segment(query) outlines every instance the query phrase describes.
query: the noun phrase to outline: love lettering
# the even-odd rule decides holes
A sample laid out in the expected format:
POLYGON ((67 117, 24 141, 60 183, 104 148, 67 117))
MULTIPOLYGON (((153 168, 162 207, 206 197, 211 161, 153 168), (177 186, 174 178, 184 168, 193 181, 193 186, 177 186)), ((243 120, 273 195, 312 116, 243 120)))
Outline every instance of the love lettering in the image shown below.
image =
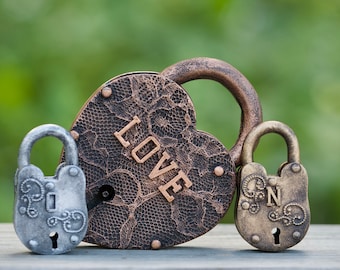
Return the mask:
MULTIPOLYGON (((158 140, 153 136, 149 136, 136 146, 132 149, 131 154, 134 159, 137 163, 143 163, 146 161, 160 150, 161 146, 158 140), (151 143, 153 144, 153 148, 147 153, 143 155, 145 156, 140 156, 137 154, 139 150, 143 148, 147 144, 151 143)), ((171 179, 165 184, 158 187, 159 190, 169 203, 170 202, 174 201, 174 197, 168 193, 168 189, 172 188, 172 192, 176 193, 184 187, 180 184, 183 183, 185 187, 190 188, 192 185, 192 183, 183 171, 179 170, 176 176, 171 179), (180 182, 178 181, 183 180, 180 182)), ((170 159, 170 155, 165 151, 163 151, 162 156, 158 162, 148 176, 151 179, 153 179, 164 174, 169 171, 178 168, 178 164, 174 161, 170 161, 170 165, 165 167, 161 168, 164 162, 170 159)), ((132 120, 123 128, 118 132, 114 132, 114 136, 117 138, 124 148, 125 148, 131 145, 131 143, 123 138, 124 134, 135 125, 140 123, 142 121, 135 115, 132 120)))

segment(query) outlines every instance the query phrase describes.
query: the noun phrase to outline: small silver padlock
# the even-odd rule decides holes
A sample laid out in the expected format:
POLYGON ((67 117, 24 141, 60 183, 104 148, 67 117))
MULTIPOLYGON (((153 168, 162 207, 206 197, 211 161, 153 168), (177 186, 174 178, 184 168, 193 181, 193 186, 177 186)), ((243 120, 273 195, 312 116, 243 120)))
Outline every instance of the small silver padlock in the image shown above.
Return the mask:
POLYGON ((16 233, 23 244, 32 251, 39 254, 60 254, 68 252, 79 244, 85 235, 87 230, 88 216, 85 195, 85 189, 86 181, 84 173, 78 166, 78 156, 76 143, 70 133, 60 126, 49 124, 45 124, 37 127, 31 130, 25 137, 22 142, 19 150, 18 163, 18 168, 15 177, 15 196, 14 225, 16 233), (37 167, 30 163, 30 154, 34 143, 38 140, 46 136, 52 136, 58 138, 63 142, 65 150, 65 163, 60 164, 57 169, 55 176, 45 177, 42 171, 37 167))
POLYGON ((293 246, 302 240, 307 232, 310 222, 310 210, 308 198, 308 178, 306 170, 300 163, 300 158, 298 141, 293 131, 283 123, 275 121, 268 121, 260 124, 254 128, 248 135, 244 143, 242 154, 242 167, 238 175, 238 191, 235 215, 235 223, 238 230, 242 237, 251 245, 263 251, 281 251, 293 246), (268 133, 277 133, 284 137, 288 150, 288 161, 281 166, 277 175, 267 175, 266 169, 260 164, 253 162, 253 153, 260 137, 268 133))

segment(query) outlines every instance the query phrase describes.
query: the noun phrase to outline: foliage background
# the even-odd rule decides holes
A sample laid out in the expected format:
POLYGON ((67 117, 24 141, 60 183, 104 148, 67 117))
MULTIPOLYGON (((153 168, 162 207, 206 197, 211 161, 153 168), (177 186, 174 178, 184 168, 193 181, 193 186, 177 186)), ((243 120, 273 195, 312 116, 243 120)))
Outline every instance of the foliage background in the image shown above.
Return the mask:
MULTIPOLYGON (((163 0, 126 0, 122 1, 100 0, 95 1, 87 0, 0 0, 0 222, 10 222, 12 218, 13 196, 13 178, 17 165, 16 160, 19 146, 26 133, 34 127, 44 123, 54 123, 69 128, 81 106, 98 86, 113 76, 130 71, 145 70, 159 71, 180 60, 201 56, 218 58, 228 62, 241 71, 255 87, 262 103, 264 120, 277 120, 287 123, 296 133, 300 143, 301 159, 309 174, 310 199, 313 223, 340 223, 340 135, 340 59, 339 55, 340 1, 298 0, 260 0, 254 1, 238 0, 163 0)), ((185 84, 194 102, 197 112, 198 128, 212 133, 230 149, 237 136, 239 127, 240 110, 230 93, 215 82, 201 80, 185 84)), ((255 155, 256 161, 262 162, 272 174, 286 158, 286 150, 283 139, 271 134, 263 137, 255 155)), ((46 174, 52 175, 58 162, 61 146, 60 142, 51 138, 46 138, 35 144, 30 161, 43 168, 46 174)), ((224 221, 233 222, 233 211, 229 210, 224 221)))

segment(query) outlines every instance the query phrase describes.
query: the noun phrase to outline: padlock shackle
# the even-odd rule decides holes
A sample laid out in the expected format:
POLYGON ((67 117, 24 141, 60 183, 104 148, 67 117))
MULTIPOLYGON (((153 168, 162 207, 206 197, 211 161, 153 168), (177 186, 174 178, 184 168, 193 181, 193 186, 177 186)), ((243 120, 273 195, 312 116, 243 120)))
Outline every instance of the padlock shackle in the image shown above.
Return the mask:
POLYGON ((262 122, 262 110, 258 96, 255 90, 248 80, 236 69, 226 62, 217 59, 201 57, 185 60, 177 63, 163 70, 160 74, 174 81, 179 84, 183 84, 189 81, 197 79, 210 79, 219 82, 229 90, 238 103, 241 109, 241 124, 238 139, 230 151, 230 155, 237 166, 240 165, 242 148, 245 138, 252 128, 262 122))
POLYGON ((282 136, 285 140, 287 147, 287 159, 288 163, 294 163, 292 162, 300 163, 300 159, 299 146, 297 138, 293 130, 285 124, 277 121, 266 121, 253 128, 246 138, 244 144, 242 154, 242 164, 244 165, 253 162, 253 154, 260 139, 264 135, 270 133, 276 133, 282 136))
POLYGON ((67 165, 73 165, 78 166, 78 153, 77 146, 73 138, 69 132, 63 128, 57 125, 51 124, 45 124, 37 127, 31 130, 24 138, 21 144, 19 149, 18 162, 18 168, 19 170, 28 165, 30 165, 30 154, 33 146, 36 141, 44 137, 49 136, 55 137, 62 141, 65 151, 65 161, 67 165))

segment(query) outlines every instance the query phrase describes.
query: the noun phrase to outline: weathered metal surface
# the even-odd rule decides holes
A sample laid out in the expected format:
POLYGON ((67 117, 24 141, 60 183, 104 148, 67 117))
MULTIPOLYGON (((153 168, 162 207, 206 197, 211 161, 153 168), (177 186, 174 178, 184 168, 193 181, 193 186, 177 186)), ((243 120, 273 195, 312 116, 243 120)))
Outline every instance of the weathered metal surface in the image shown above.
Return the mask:
POLYGON ((82 171, 78 166, 78 157, 76 145, 70 133, 58 125, 42 125, 30 131, 24 138, 20 147, 18 159, 18 168, 15 180, 15 196, 14 225, 17 235, 24 245, 35 253, 44 254, 61 254, 69 251, 78 245, 82 240, 86 232, 87 224, 87 214, 85 194, 85 177, 82 171), (58 138, 63 142, 66 153, 66 163, 59 166, 54 177, 45 177, 42 171, 37 167, 30 163, 30 153, 33 145, 36 141, 45 136, 53 136, 58 138))
POLYGON ((185 242, 204 234, 216 225, 225 214, 232 200, 235 188, 235 167, 229 153, 219 141, 209 134, 195 130, 195 114, 192 102, 183 88, 171 80, 156 73, 142 72, 122 75, 108 81, 96 91, 81 110, 72 127, 72 133, 77 140, 79 152, 79 162, 85 173, 87 180, 87 201, 89 212, 89 230, 84 240, 104 247, 126 249, 136 248, 141 249, 155 249, 167 247, 185 242))
MULTIPOLYGON (((162 75, 180 84, 193 80, 200 79, 210 79, 219 82, 229 90, 235 98, 241 109, 241 122, 239 136, 236 142, 230 151, 232 158, 237 166, 240 165, 240 159, 243 143, 247 135, 253 127, 262 122, 262 110, 258 96, 254 88, 249 82, 239 71, 229 64, 223 61, 217 59, 201 57, 185 60, 177 63, 167 68, 160 73, 162 75)), ((226 127, 226 132, 228 132, 228 127, 226 127)))
POLYGON ((295 245, 302 240, 307 232, 310 222, 310 211, 308 197, 308 177, 305 169, 300 162, 299 148, 298 141, 294 133, 288 126, 276 121, 267 121, 254 128, 248 135, 244 143, 242 155, 242 167, 238 176, 238 191, 235 220, 236 226, 240 234, 248 243, 257 248, 264 251, 282 251, 295 245), (253 162, 253 153, 260 137, 265 134, 274 132, 281 135, 285 139, 288 150, 288 157, 287 162, 280 167, 277 175, 267 175, 266 169, 260 164, 253 162))

